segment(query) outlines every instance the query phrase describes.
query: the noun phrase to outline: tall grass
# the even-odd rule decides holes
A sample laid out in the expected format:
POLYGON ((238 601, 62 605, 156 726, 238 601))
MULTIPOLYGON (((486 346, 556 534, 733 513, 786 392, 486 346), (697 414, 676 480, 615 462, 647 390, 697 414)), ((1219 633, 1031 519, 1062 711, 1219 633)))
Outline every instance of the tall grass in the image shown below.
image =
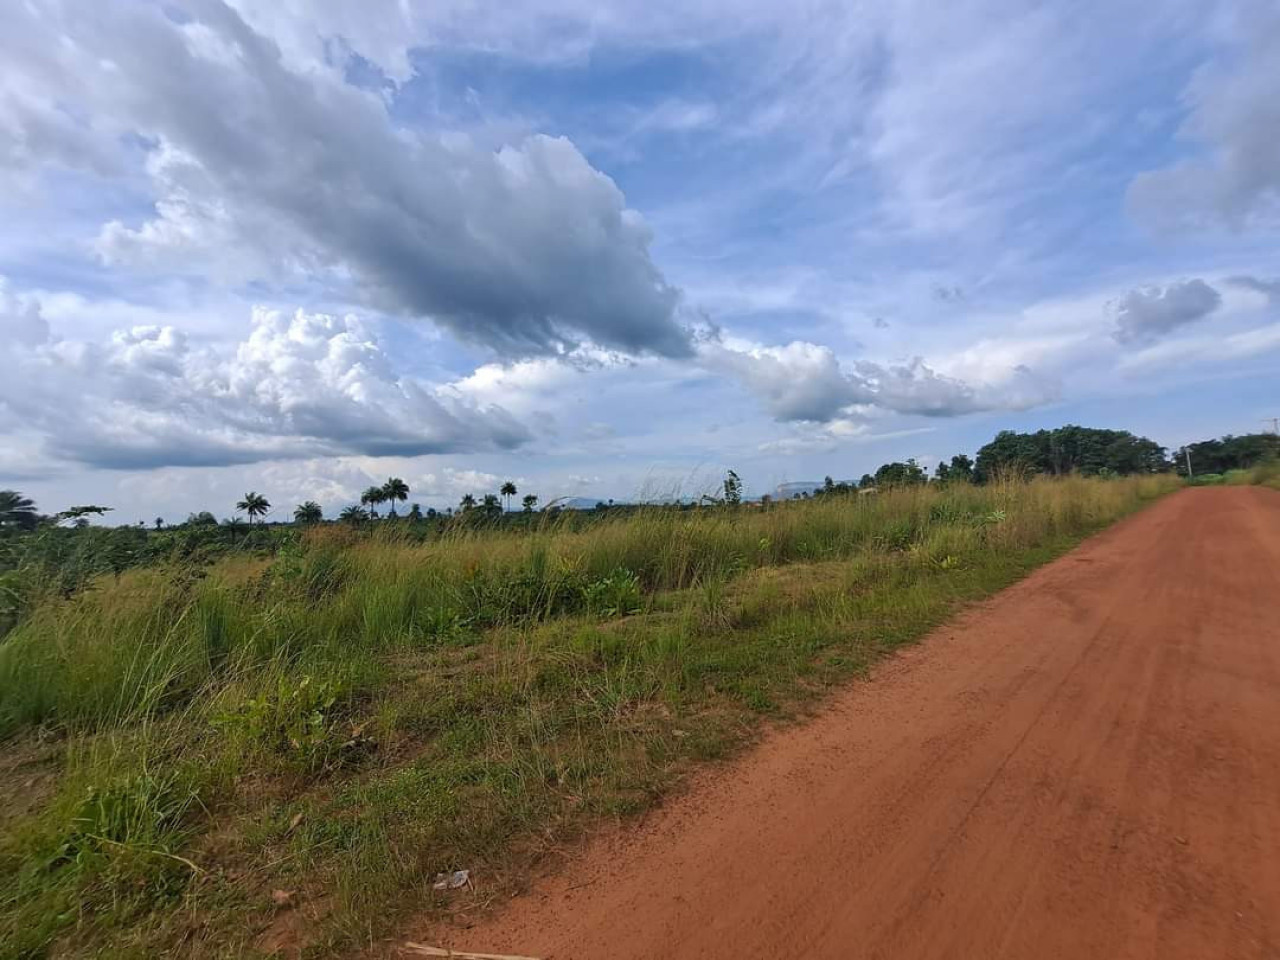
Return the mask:
POLYGON ((0 644, 0 732, 19 744, 36 728, 57 733, 67 745, 61 787, 42 811, 1 826, 0 879, 0 931, 35 957, 63 936, 63 950, 224 955, 249 950, 246 916, 270 921, 263 885, 293 885, 334 906, 323 936, 367 939, 401 905, 413 903, 435 870, 509 861, 514 842, 645 805, 689 761, 720 755, 751 735, 753 715, 788 710, 940 620, 955 604, 998 588, 1071 544, 1178 485, 1171 477, 1072 479, 928 487, 757 508, 643 511, 583 528, 552 522, 523 533, 460 530, 427 545, 322 528, 270 562, 230 558, 208 569, 161 567, 130 572, 85 593, 40 607, 0 644), (179 938, 181 903, 204 918, 202 948, 179 938), (105 819, 107 831, 86 842, 82 823, 105 819), (237 829, 212 829, 231 816, 237 829), (108 805, 84 807, 86 794, 108 805))

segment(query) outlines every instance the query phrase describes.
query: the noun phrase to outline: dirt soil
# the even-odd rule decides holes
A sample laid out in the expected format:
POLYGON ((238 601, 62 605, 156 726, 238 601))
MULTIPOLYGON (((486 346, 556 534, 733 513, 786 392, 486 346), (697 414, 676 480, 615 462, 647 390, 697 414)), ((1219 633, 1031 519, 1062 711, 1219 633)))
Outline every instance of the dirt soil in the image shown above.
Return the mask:
POLYGON ((775 734, 735 763, 720 767, 637 826, 600 837, 531 891, 471 930, 421 931, 413 938, 464 949, 568 960, 745 960, 753 958, 1280 958, 1280 494, 1258 488, 1203 488, 1169 497, 975 608, 838 695, 815 721, 775 734))

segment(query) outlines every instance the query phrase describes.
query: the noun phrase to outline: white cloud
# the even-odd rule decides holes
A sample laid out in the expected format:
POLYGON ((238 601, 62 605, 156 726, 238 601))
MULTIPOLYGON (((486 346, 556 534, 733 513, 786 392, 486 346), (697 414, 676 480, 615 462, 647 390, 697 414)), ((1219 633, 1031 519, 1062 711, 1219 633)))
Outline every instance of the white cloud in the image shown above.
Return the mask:
POLYGON ((1270 0, 1241 0, 1226 7, 1230 14, 1218 20, 1224 40, 1217 56, 1199 69, 1184 94, 1189 113, 1181 132, 1185 140, 1200 148, 1195 154, 1166 168, 1141 174, 1132 182, 1131 199, 1138 212, 1157 226, 1221 224, 1239 227, 1280 225, 1280 7, 1270 0))
POLYGON ((895 364, 856 359, 846 370, 830 348, 797 340, 776 348, 711 338, 700 344, 699 359, 705 367, 736 379, 759 398, 775 420, 784 422, 841 423, 859 409, 934 417, 947 417, 994 409, 1024 409, 1047 401, 1051 393, 1025 364, 1004 372, 998 381, 975 385, 938 372, 918 356, 895 364))
POLYGON ((36 308, 5 320, 19 331, 0 345, 8 376, 0 386, 0 405, 19 423, 43 436, 50 457, 110 468, 142 468, 169 465, 214 465, 327 454, 416 455, 424 453, 512 448, 529 438, 526 429, 499 405, 472 402, 449 390, 398 375, 381 345, 357 318, 255 308, 249 334, 231 353, 193 346, 182 332, 170 326, 142 326, 117 331, 104 343, 52 336, 36 308))
POLYGON ((184 0, 169 8, 129 2, 76 0, 60 6, 18 7, 5 29, 24 52, 5 74, 15 77, 29 110, 9 113, 8 154, 29 163, 60 164, 66 156, 120 141, 122 153, 148 144, 146 171, 155 199, 154 215, 138 224, 116 219, 103 226, 96 245, 107 263, 283 282, 291 278, 349 283, 366 304, 437 322, 459 337, 513 356, 559 352, 583 339, 628 352, 688 355, 688 341, 674 316, 678 295, 649 258, 650 231, 611 179, 593 168, 568 139, 535 135, 491 149, 463 133, 396 127, 383 97, 345 82, 338 68, 301 69, 218 0, 184 0), (40 118, 67 112, 82 117, 75 148, 41 151, 40 118))

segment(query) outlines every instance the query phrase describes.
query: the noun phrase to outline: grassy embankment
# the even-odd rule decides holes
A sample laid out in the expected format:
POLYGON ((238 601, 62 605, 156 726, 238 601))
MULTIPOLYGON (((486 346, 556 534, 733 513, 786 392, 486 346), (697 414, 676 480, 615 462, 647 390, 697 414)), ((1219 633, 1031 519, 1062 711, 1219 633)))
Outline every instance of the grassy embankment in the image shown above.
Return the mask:
POLYGON ((176 565, 129 572, 85 594, 39 608, 0 647, 0 955, 243 956, 287 937, 302 937, 316 955, 376 939, 408 911, 473 895, 434 894, 429 882, 438 870, 474 868, 482 897, 504 891, 539 854, 594 819, 641 810, 698 761, 720 757, 751 739, 763 718, 793 716, 823 690, 926 631, 963 603, 1001 588, 1082 539, 1179 484, 1168 476, 921 488, 760 508, 643 512, 578 532, 550 526, 525 535, 462 533, 436 544, 410 545, 328 527, 271 562, 229 558, 206 570, 176 565))

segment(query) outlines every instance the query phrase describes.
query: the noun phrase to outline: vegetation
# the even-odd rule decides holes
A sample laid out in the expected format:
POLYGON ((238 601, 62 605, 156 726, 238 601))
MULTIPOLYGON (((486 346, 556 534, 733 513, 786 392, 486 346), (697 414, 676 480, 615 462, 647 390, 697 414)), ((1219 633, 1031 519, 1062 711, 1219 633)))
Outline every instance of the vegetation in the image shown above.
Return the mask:
POLYGON ((1004 430, 978 451, 974 471, 976 479, 984 481, 1010 470, 1059 476, 1074 472, 1086 475, 1122 475, 1158 473, 1170 468, 1163 448, 1153 441, 1122 431, 1089 428, 1069 425, 1056 429, 1027 434, 1004 430))
MULTIPOLYGON (((214 558, 167 556, 61 597, 45 597, 0 643, 0 730, 10 753, 27 757, 18 783, 0 782, 8 801, 0 823, 0 940, 13 955, 127 955, 242 956, 264 946, 283 916, 271 893, 286 890, 322 915, 308 937, 320 951, 378 936, 405 910, 421 907, 435 872, 467 867, 486 879, 518 875, 540 848, 599 817, 637 811, 671 786, 691 762, 723 755, 752 736, 762 716, 791 716, 822 690, 925 631, 961 603, 996 589, 1178 483, 1165 477, 907 485, 872 496, 822 497, 808 502, 536 515, 494 525, 453 518, 423 541, 410 521, 311 526, 266 553, 233 551, 214 558)), ((158 539, 191 531, 94 530, 53 532, 158 539)))
POLYGON ((1264 433, 1240 436, 1227 435, 1219 439, 1213 439, 1191 444, 1177 450, 1172 457, 1174 469, 1185 477, 1189 453, 1192 472, 1197 475, 1219 475, 1235 470, 1248 470, 1266 461, 1280 459, 1280 435, 1264 433))

